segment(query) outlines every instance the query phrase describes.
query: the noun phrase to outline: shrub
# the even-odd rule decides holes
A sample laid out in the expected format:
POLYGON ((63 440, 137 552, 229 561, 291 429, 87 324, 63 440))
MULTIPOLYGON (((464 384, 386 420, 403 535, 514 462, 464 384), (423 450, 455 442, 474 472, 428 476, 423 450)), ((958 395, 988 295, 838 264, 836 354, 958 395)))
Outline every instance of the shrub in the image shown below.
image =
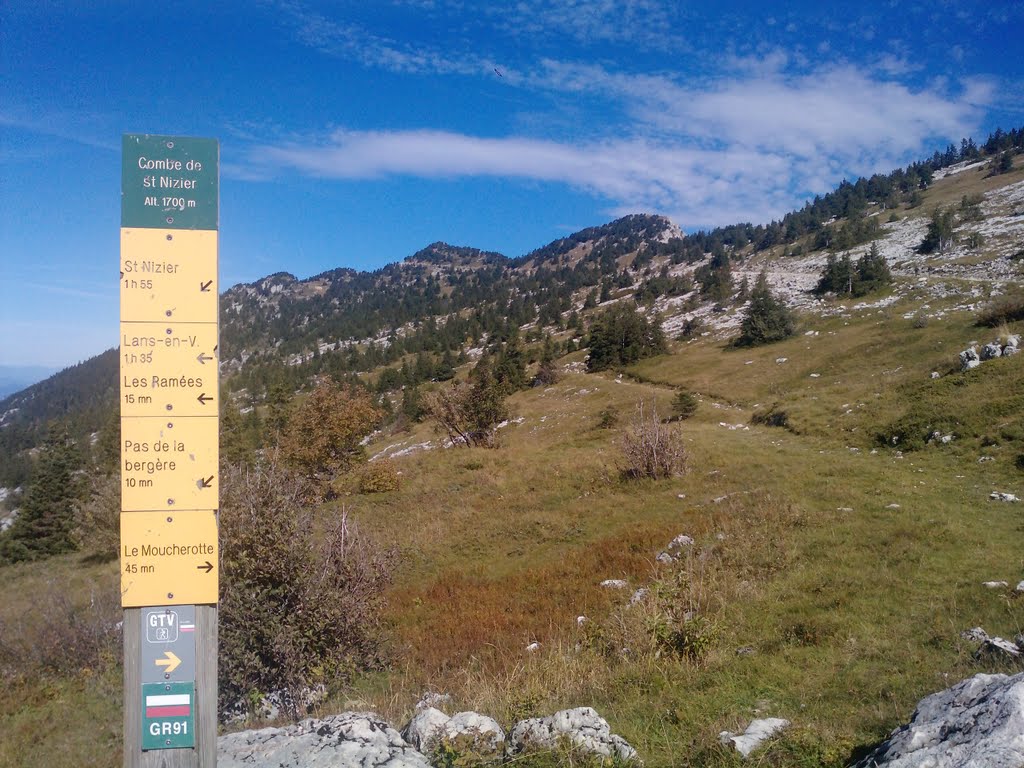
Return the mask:
POLYGON ((323 522, 318 536, 312 511, 302 503, 308 497, 307 480, 286 468, 273 453, 253 468, 226 467, 222 473, 220 518, 221 530, 221 588, 219 618, 219 709, 222 715, 240 706, 251 705, 263 695, 276 692, 298 718, 296 702, 303 700, 305 692, 318 685, 347 680, 356 671, 382 667, 382 616, 395 553, 377 549, 361 535, 345 511, 323 522))
POLYGON ((70 584, 50 580, 40 599, 35 601, 19 616, 7 621, 0 620, 0 679, 10 680, 41 674, 73 675, 86 670, 94 670, 116 663, 120 657, 121 636, 120 623, 122 615, 118 593, 114 588, 93 588, 87 604, 75 604, 70 596, 75 593, 70 584))
POLYGON ((328 378, 324 377, 319 380, 314 390, 292 413, 285 426, 280 442, 281 458, 321 486, 330 483, 338 473, 365 459, 361 441, 379 421, 381 414, 366 391, 354 390, 344 391, 328 378))
POLYGON ((687 390, 680 390, 676 395, 672 403, 672 415, 673 419, 678 421, 685 420, 691 417, 695 414, 698 407, 698 401, 695 395, 691 392, 687 390))
POLYGON ((779 409, 777 405, 773 405, 772 407, 766 410, 755 411, 751 417, 751 424, 785 428, 789 428, 788 413, 784 410, 779 409))
POLYGON ((958 425, 955 419, 939 414, 927 414, 915 411, 911 412, 894 422, 882 432, 877 434, 877 440, 884 445, 906 452, 924 449, 935 432, 948 433, 956 431, 958 425))
POLYGON ((703 328, 703 322, 699 317, 691 316, 686 321, 679 335, 679 339, 686 339, 691 338, 699 334, 703 328))
POLYGON ((557 364, 552 360, 543 360, 540 364, 537 372, 531 382, 533 386, 546 387, 558 383, 561 377, 557 364))
POLYGON ((1015 321, 1024 320, 1024 291, 1019 290, 997 297, 987 306, 980 311, 976 321, 976 326, 995 327, 1015 321))
POLYGON ((642 400, 637 406, 634 417, 623 437, 621 445, 625 462, 623 471, 626 476, 632 478, 649 478, 658 479, 681 474, 685 466, 685 451, 681 434, 677 425, 663 423, 659 417, 657 410, 654 406, 647 408, 642 400))
POLYGON ((613 406, 607 406, 598 413, 598 428, 605 429, 610 429, 616 427, 619 421, 619 410, 613 406))
POLYGON ((399 473, 393 462, 387 459, 380 459, 366 465, 359 474, 359 492, 364 493, 379 493, 397 490, 400 484, 399 473))

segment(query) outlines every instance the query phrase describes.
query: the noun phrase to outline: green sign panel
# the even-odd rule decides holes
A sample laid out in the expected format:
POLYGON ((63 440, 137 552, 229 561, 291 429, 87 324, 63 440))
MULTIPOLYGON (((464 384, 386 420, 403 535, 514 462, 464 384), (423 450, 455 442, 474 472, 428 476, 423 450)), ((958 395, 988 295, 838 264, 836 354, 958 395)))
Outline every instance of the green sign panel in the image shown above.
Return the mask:
POLYGON ((194 710, 195 706, 194 682, 182 682, 152 683, 142 685, 142 750, 150 750, 176 748, 194 748, 195 744, 194 710))
POLYGON ((149 135, 123 135, 121 228, 140 228, 218 230, 218 182, 219 147, 216 139, 149 135))

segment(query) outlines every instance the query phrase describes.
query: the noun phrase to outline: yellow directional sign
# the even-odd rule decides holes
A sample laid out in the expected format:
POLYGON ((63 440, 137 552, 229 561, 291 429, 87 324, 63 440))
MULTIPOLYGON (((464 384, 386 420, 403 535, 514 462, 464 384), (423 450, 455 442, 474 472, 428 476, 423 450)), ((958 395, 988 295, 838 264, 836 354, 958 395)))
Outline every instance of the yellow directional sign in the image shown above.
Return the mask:
POLYGON ((218 326, 214 323, 193 323, 168 321, 164 323, 141 322, 121 322, 121 382, 121 416, 217 416, 218 326))
POLYGON ((164 658, 158 659, 154 662, 156 666, 163 667, 166 674, 171 674, 181 665, 181 659, 171 651, 165 651, 164 658))
POLYGON ((218 232, 214 230, 121 229, 121 320, 143 321, 218 322, 218 302, 217 262, 218 232))
POLYGON ((121 580, 122 606, 127 607, 166 605, 211 604, 217 602, 218 580, 218 528, 215 510, 200 511, 152 512, 121 512, 121 580))
MULTIPOLYGON (((218 281, 219 147, 213 139, 134 134, 123 136, 119 281, 120 299, 121 529, 122 607, 216 604, 218 588, 217 510, 219 506, 219 285, 218 281)), ((190 665, 186 654, 166 648, 145 666, 183 674, 190 665)))
POLYGON ((161 511, 213 509, 218 508, 219 470, 218 422, 216 418, 148 417, 122 417, 121 422, 121 479, 123 511, 161 511))

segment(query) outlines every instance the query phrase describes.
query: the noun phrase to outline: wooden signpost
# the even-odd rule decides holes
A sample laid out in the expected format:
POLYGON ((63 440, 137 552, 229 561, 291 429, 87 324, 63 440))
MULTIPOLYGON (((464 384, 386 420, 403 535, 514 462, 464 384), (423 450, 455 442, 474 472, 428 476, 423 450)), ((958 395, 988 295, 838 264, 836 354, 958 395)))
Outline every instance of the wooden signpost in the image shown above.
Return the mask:
POLYGON ((124 646, 124 768, 212 768, 216 763, 217 683, 217 611, 219 572, 218 515, 219 473, 219 387, 218 246, 219 148, 215 139, 145 135, 123 136, 120 277, 121 540, 120 556, 124 646))

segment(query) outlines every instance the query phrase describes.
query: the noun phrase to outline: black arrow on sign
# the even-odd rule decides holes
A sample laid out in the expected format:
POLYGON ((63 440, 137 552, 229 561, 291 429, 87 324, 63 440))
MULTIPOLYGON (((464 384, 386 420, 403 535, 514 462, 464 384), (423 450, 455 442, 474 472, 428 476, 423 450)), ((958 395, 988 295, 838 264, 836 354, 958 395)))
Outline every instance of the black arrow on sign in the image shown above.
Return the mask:
POLYGON ((201 353, 196 357, 200 364, 205 364, 206 361, 212 361, 214 358, 211 356, 205 355, 205 353, 201 353))
POLYGON ((212 280, 211 280, 204 283, 201 283, 200 291, 203 292, 208 292, 210 287, 212 284, 212 280))
POLYGON ((213 570, 214 565, 207 560, 204 565, 195 566, 199 570, 203 570, 208 574, 213 570))
POLYGON ((197 399, 203 406, 207 402, 211 401, 215 398, 205 395, 205 393, 201 393, 197 399))
POLYGON ((212 486, 212 482, 215 476, 211 476, 204 479, 200 479, 200 483, 199 488, 209 488, 212 486))

